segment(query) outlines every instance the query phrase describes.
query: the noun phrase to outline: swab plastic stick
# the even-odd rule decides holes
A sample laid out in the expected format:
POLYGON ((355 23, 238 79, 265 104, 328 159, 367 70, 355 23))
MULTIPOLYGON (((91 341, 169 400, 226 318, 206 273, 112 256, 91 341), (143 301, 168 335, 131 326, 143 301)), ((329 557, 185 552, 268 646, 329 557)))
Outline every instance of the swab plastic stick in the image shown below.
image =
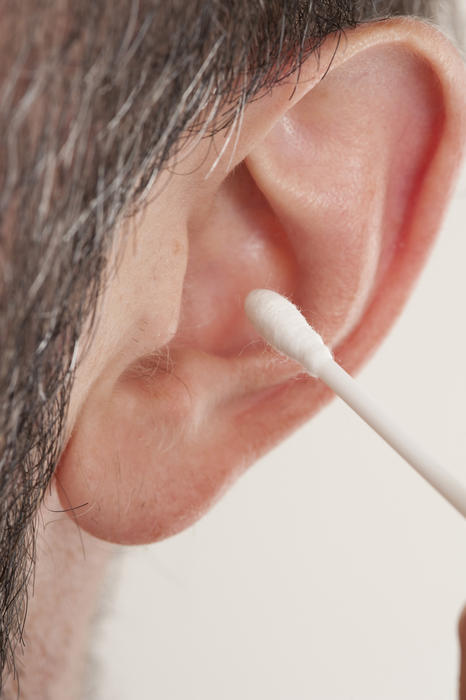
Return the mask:
POLYGON ((387 412, 348 374, 335 362, 331 352, 325 345, 321 337, 308 323, 296 306, 286 298, 271 290, 262 289, 252 291, 247 297, 245 303, 246 314, 262 337, 275 349, 300 363, 310 375, 320 379, 338 395, 396 451, 435 489, 466 518, 466 488, 452 475, 447 472, 429 453, 413 440, 401 425, 397 424, 387 412))

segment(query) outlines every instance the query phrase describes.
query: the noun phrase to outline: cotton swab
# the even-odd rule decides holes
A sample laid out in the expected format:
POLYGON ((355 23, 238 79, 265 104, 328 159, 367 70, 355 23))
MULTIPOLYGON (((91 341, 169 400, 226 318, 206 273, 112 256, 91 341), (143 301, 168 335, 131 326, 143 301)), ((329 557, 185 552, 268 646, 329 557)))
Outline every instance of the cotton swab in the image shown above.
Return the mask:
POLYGON ((454 476, 450 474, 424 449, 409 436, 402 426, 397 424, 377 402, 348 374, 336 363, 331 352, 325 345, 321 337, 309 324, 294 304, 276 292, 265 289, 251 291, 245 300, 245 310, 248 317, 262 337, 277 350, 300 363, 310 375, 320 379, 338 395, 396 451, 435 489, 466 518, 466 489, 454 476))

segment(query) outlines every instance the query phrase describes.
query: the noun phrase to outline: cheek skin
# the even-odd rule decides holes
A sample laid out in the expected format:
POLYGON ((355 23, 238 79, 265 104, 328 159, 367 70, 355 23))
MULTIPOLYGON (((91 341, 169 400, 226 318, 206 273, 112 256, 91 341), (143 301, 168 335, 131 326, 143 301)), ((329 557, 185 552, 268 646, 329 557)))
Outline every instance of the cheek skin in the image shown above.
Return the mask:
MULTIPOLYGON (((127 227, 116 235, 107 268, 107 279, 98 302, 96 321, 91 333, 85 328, 79 343, 76 375, 71 394, 66 431, 66 442, 72 433, 78 417, 97 382, 105 381, 107 392, 111 392, 121 374, 140 358, 154 353, 167 344, 177 332, 183 284, 186 269, 188 250, 186 228, 176 216, 161 216, 158 211, 148 206, 138 224, 137 230, 127 227)), ((165 211, 176 212, 182 219, 183 211, 182 206, 177 209, 165 203, 165 211)), ((163 196, 157 204, 164 207, 163 196)))

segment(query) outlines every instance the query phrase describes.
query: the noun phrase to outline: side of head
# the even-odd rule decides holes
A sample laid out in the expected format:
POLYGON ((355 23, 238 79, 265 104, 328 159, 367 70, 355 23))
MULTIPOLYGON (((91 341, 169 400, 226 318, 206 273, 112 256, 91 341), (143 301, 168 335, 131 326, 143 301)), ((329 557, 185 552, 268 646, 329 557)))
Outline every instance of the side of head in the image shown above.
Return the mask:
MULTIPOLYGON (((265 351, 243 313, 244 298, 253 287, 274 288, 295 300, 349 371, 358 368, 383 338, 407 297, 442 221, 465 141, 464 64, 451 42, 428 22, 395 17, 417 11, 419 2, 349 2, 271 2, 253 11, 249 2, 153 1, 112 3, 111 10, 91 2, 70 4, 64 0, 51 11, 27 2, 7 13, 0 115, 7 138, 2 145, 0 322, 5 343, 1 361, 0 544, 1 662, 5 663, 22 628, 26 585, 33 561, 35 515, 48 487, 57 488, 63 505, 82 528, 99 538, 122 543, 150 542, 168 536, 193 523, 257 457, 312 415, 329 397, 316 381, 297 377, 297 367, 265 351)), ((437 3, 425 2, 423 9, 429 18, 437 3)))

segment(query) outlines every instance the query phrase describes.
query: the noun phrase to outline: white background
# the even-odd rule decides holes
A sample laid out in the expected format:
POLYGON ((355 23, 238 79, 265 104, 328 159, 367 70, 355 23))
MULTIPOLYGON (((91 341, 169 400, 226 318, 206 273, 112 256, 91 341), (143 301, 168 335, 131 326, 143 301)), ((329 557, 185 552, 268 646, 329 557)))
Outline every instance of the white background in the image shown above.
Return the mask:
MULTIPOLYGON (((157 545, 132 549, 118 561, 108 591, 107 612, 94 643, 97 665, 95 697, 101 700, 310 700, 446 700, 456 698, 458 654, 455 623, 466 598, 466 523, 391 450, 340 402, 336 402, 253 468, 203 520, 184 533, 157 545)), ((465 397, 466 393, 466 168, 432 258, 407 308, 388 339, 359 377, 361 382, 466 483, 465 397)))

